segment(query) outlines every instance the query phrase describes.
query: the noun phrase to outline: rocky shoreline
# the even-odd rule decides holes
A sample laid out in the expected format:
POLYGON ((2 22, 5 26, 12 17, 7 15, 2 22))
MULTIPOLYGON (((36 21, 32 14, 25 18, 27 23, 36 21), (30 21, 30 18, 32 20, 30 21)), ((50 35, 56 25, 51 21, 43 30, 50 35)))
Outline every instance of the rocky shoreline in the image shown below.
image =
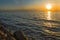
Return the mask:
POLYGON ((24 36, 24 32, 20 30, 13 33, 13 32, 7 30, 3 24, 1 22, 0 24, 0 40, 28 40, 28 38, 24 36))

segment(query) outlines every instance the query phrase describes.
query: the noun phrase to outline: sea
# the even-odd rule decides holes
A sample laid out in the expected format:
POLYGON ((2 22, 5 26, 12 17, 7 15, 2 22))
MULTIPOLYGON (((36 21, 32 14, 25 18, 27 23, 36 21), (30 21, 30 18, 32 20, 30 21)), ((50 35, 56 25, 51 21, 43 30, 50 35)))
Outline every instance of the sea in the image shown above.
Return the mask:
POLYGON ((7 29, 13 31, 13 32, 17 30, 22 30, 23 31, 25 36, 27 36, 29 40, 60 40, 60 11, 32 11, 34 10, 30 11, 26 11, 24 10, 22 11, 0 11, 0 20, 3 21, 1 22, 5 24, 7 29))

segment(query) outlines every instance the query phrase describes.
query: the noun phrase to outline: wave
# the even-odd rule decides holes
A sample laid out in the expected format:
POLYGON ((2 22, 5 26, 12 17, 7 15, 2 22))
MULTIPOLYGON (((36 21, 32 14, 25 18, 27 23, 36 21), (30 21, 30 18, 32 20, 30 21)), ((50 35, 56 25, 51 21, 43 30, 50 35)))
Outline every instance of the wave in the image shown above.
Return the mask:
MULTIPOLYGON (((36 36, 37 37, 37 36, 41 36, 41 34, 49 37, 51 36, 51 37, 55 37, 59 39, 60 38, 60 28, 50 28, 43 25, 38 25, 37 23, 36 24, 34 23, 33 22, 43 22, 43 23, 47 23, 48 21, 49 23, 54 23, 54 24, 57 23, 57 24, 60 24, 60 21, 54 21, 54 20, 38 19, 38 18, 34 18, 33 16, 32 18, 25 18, 26 17, 14 16, 20 19, 23 19, 24 20, 26 19, 26 20, 30 20, 33 21, 32 23, 27 23, 27 22, 24 23, 24 22, 20 23, 18 20, 19 23, 15 23, 15 25, 17 25, 22 28, 22 29, 25 32, 25 34, 27 34, 31 36, 32 35, 32 36, 36 36), (36 35, 38 35, 36 36, 36 35), (58 31, 59 30, 59 31, 58 31)), ((0 18, 1 20, 4 20, 4 21, 10 21, 11 22, 12 19, 14 19, 13 17, 12 19, 8 18, 8 17, 2 17, 2 18, 0 18)), ((11 27, 11 26, 9 28, 11 27, 13 29, 14 27, 11 27)), ((6 24, 9 25, 9 24, 6 24)), ((17 21, 15 20, 17 22, 17 21)), ((15 29, 17 29, 15 28, 15 29)), ((13 20, 14 21, 14 20, 13 20)), ((12 22, 13 23, 13 22, 12 22)), ((59 26, 60 26, 60 25, 59 26)), ((43 38, 43 37, 42 38, 43 38)))
POLYGON ((26 18, 18 16, 16 17, 28 20, 37 21, 49 22, 56 23, 60 24, 60 21, 52 20, 41 19, 33 18, 26 18))

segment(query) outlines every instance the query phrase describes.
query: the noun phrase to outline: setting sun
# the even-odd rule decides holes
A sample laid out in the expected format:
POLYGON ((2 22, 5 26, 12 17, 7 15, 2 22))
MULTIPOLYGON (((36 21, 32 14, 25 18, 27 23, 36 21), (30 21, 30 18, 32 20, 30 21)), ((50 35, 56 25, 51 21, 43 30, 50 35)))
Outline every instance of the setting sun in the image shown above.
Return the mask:
POLYGON ((52 7, 52 5, 51 4, 47 4, 46 7, 49 11, 52 7))

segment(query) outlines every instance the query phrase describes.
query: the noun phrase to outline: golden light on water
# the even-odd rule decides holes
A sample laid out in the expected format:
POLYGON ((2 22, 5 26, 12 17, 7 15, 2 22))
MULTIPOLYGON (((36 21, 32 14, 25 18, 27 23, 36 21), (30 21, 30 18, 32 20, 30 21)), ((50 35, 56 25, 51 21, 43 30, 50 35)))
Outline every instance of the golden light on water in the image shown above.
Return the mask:
MULTIPOLYGON (((51 20, 51 11, 47 11, 47 17, 46 15, 47 20, 51 20)), ((50 27, 51 29, 52 25, 49 21, 48 23, 44 23, 44 24, 46 27, 50 27)))
POLYGON ((52 8, 52 4, 46 4, 46 6, 47 10, 51 10, 52 8))
POLYGON ((51 20, 51 11, 48 11, 47 16, 47 20, 51 20))
POLYGON ((60 32, 56 32, 45 29, 45 31, 43 28, 44 32, 45 32, 52 35, 59 36, 60 36, 60 32))

